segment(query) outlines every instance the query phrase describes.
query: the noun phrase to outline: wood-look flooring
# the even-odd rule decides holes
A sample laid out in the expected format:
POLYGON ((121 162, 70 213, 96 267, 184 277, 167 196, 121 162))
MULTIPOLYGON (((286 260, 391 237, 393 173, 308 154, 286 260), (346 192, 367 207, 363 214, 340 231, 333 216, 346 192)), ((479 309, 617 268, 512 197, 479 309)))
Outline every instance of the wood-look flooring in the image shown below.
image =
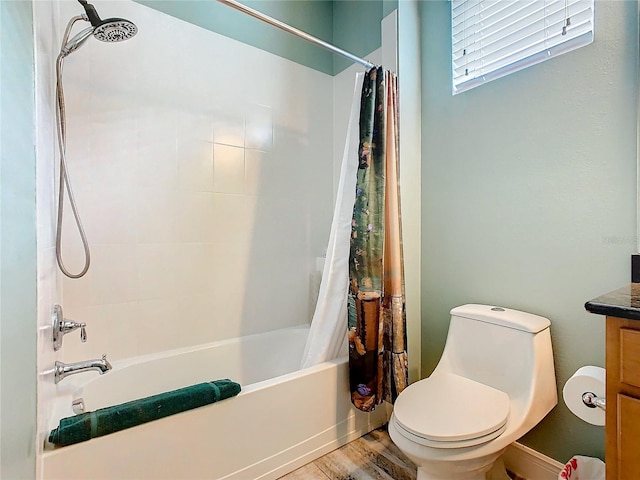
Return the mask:
POLYGON ((394 445, 384 427, 355 440, 332 452, 284 476, 280 480, 415 480, 417 475, 417 467, 394 445))
MULTIPOLYGON (((280 480, 415 480, 417 476, 417 468, 414 463, 401 452, 390 439, 384 426, 328 454, 280 478, 280 480)), ((508 472, 514 480, 526 480, 519 477, 508 472)))

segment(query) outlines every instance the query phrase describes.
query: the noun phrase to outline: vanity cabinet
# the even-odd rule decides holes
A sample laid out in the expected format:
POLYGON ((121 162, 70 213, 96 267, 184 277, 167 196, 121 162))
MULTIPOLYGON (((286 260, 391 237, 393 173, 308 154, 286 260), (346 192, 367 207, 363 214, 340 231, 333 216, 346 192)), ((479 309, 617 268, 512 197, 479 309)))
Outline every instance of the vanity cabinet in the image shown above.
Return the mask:
POLYGON ((606 316, 606 405, 605 448, 606 480, 640 480, 640 283, 632 283, 587 302, 584 306, 589 312, 606 316))
POLYGON ((606 476, 607 480, 629 480, 640 479, 640 320, 629 319, 607 316, 606 323, 606 405, 605 448, 606 476))

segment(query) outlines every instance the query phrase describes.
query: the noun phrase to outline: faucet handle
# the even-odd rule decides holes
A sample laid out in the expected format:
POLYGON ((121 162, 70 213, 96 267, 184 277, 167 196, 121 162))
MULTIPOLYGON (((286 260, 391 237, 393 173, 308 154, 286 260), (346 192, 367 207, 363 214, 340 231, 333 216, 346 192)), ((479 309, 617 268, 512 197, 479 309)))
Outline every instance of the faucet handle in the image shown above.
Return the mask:
POLYGON ((85 343, 87 338, 86 331, 86 323, 82 322, 77 322, 70 320, 64 318, 61 305, 55 305, 52 314, 52 330, 54 350, 59 350, 62 345, 63 336, 79 328, 80 330, 80 336, 81 342, 85 343))

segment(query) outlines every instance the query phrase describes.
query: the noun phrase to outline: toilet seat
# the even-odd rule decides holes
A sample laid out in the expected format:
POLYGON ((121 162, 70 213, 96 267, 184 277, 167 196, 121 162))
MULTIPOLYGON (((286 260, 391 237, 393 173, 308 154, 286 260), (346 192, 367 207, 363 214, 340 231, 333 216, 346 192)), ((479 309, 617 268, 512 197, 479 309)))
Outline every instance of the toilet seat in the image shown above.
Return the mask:
POLYGON ((451 373, 442 373, 417 382, 405 389, 395 402, 393 416, 399 431, 407 438, 417 443, 436 448, 462 448, 487 442, 501 435, 505 430, 510 411, 510 400, 507 394, 491 387, 451 373))

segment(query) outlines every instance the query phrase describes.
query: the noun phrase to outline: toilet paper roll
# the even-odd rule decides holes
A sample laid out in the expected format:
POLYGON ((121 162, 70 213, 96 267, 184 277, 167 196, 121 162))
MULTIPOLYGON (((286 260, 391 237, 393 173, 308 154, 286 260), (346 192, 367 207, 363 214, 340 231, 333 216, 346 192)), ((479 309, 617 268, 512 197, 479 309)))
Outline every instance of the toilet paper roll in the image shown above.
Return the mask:
POLYGON ((605 398, 605 371, 602 367, 588 366, 584 366, 577 370, 574 374, 565 384, 563 391, 563 398, 565 403, 572 413, 581 419, 593 425, 601 426, 605 426, 605 412, 600 408, 595 408, 587 406, 583 401, 583 394, 590 392, 603 399, 605 398))

